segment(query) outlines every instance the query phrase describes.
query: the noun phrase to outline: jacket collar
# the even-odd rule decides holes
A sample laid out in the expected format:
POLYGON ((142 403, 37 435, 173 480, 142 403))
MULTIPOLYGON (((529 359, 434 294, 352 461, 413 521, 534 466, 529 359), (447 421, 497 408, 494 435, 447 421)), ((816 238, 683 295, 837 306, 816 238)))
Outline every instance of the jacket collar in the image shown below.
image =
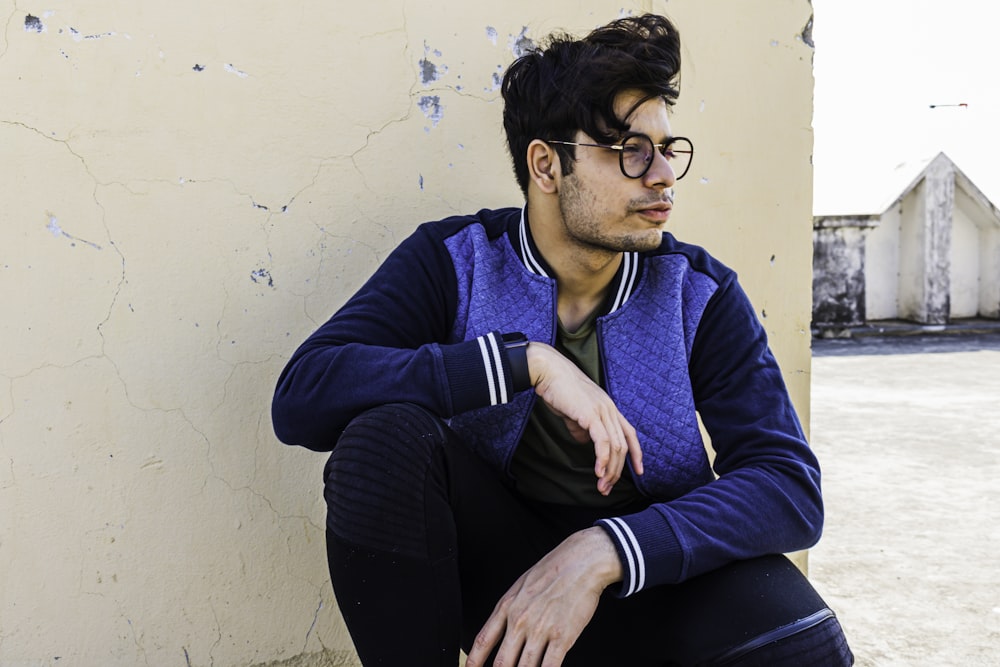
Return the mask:
MULTIPOLYGON (((612 281, 611 287, 599 315, 605 315, 620 309, 635 291, 642 273, 643 256, 637 252, 625 252, 620 267, 612 281)), ((508 229, 508 235, 515 251, 528 271, 534 274, 554 279, 554 273, 535 244, 528 224, 527 209, 525 205, 515 227, 508 229)))

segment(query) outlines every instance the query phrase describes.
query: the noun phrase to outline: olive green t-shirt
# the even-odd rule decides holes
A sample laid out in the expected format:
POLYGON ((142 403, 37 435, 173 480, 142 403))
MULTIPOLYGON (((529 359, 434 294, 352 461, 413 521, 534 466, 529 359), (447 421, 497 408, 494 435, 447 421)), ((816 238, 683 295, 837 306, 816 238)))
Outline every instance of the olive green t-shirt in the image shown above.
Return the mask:
MULTIPOLYGON (((541 400, 537 400, 511 464, 518 491, 528 497, 544 502, 567 505, 594 507, 616 507, 626 505, 640 497, 627 466, 609 496, 602 496, 597 489, 598 479, 594 473, 595 455, 593 442, 581 443, 573 438, 562 419, 550 411, 541 400)), ((601 363, 595 325, 597 315, 596 311, 574 332, 569 332, 559 323, 555 348, 573 362, 589 377, 602 386, 601 363)))

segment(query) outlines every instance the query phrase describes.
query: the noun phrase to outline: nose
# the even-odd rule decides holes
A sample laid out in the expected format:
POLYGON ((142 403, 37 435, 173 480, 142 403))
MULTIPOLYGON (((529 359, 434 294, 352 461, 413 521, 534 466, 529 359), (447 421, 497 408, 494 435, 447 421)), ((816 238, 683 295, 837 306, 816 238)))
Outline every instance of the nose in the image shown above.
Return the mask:
POLYGON ((644 176, 644 184, 648 187, 656 189, 672 188, 676 182, 676 175, 671 164, 663 154, 658 150, 654 150, 653 160, 648 170, 644 176))

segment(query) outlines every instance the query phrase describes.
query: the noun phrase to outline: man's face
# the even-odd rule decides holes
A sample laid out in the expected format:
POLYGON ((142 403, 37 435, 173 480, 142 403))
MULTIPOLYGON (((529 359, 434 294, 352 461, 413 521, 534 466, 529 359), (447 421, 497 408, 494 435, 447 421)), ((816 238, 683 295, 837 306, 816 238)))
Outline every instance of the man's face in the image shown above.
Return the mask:
MULTIPOLYGON (((675 175, 668 161, 657 150, 647 173, 638 179, 627 178, 620 170, 618 151, 599 148, 578 146, 572 174, 562 178, 558 195, 564 229, 569 241, 589 250, 621 251, 647 251, 659 247, 670 213, 675 175)), ((665 101, 654 97, 636 108, 624 119, 630 124, 630 131, 646 134, 656 143, 664 143, 672 136, 665 101)), ((619 117, 625 117, 640 98, 636 93, 624 92, 616 100, 615 109, 619 117)), ((596 143, 595 139, 579 131, 574 141, 584 143, 596 143)))

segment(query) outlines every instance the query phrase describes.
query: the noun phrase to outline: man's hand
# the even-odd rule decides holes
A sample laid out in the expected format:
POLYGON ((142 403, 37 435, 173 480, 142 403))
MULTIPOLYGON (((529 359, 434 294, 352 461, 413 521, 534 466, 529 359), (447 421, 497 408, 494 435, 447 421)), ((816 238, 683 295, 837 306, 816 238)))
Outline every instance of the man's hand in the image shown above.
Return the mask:
POLYGON ((627 457, 631 458, 635 474, 642 474, 642 453, 635 429, 620 412, 608 394, 570 361, 552 347, 542 343, 532 342, 527 347, 529 374, 536 393, 549 409, 564 420, 572 436, 581 443, 593 441, 595 453, 595 474, 598 478, 598 491, 606 496, 620 477, 627 457))
POLYGON ((519 578, 501 599, 477 636, 467 659, 466 667, 482 667, 493 649, 502 640, 494 665, 506 667, 558 667, 593 615, 603 591, 610 584, 621 580, 623 575, 620 561, 612 541, 600 527, 592 527, 573 534, 519 578))

